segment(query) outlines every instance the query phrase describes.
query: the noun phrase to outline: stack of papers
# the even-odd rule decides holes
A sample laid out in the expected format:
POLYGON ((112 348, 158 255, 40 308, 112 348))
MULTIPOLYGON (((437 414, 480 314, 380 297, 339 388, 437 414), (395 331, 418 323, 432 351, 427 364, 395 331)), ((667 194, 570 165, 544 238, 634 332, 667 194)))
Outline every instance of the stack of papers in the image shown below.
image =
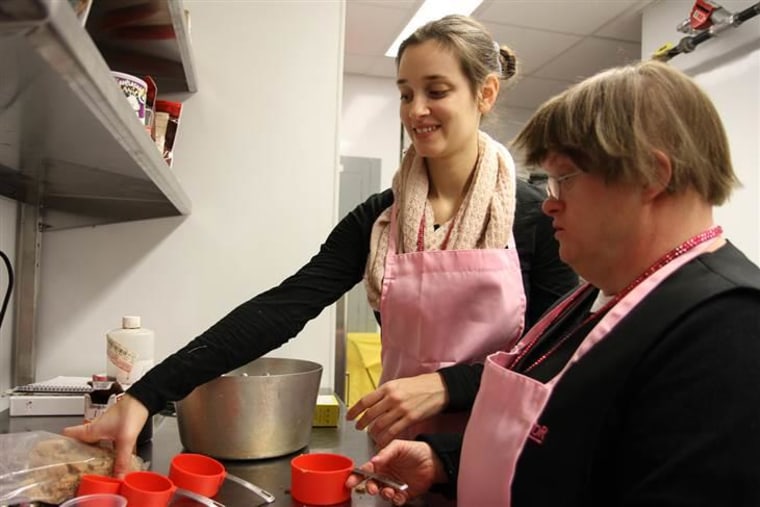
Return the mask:
POLYGON ((36 393, 61 393, 66 394, 90 392, 92 388, 89 383, 90 377, 59 376, 45 381, 18 386, 13 389, 13 392, 36 393))

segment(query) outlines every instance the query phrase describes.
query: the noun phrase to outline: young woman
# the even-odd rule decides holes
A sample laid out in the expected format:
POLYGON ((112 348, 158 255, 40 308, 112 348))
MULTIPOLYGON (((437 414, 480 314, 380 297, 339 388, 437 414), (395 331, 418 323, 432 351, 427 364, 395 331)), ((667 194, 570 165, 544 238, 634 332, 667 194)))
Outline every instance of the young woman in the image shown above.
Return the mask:
MULTIPOLYGON (((363 413, 356 426, 368 429, 381 447, 396 436, 412 436, 419 431, 463 430, 467 412, 444 414, 431 418, 446 408, 449 396, 455 397, 452 409, 468 408, 477 389, 480 371, 467 367, 520 336, 524 323, 525 303, 519 255, 523 245, 515 246, 514 229, 516 196, 531 194, 526 188, 516 188, 515 168, 507 150, 478 129, 482 116, 491 111, 499 95, 501 81, 515 76, 516 60, 509 48, 499 46, 482 26, 468 17, 450 16, 421 27, 400 46, 397 58, 397 84, 400 96, 400 117, 413 143, 394 179, 393 192, 397 197, 374 224, 366 279, 370 302, 382 318, 382 386, 349 409, 347 415, 350 420, 363 413), (444 385, 457 385, 460 392, 451 393, 444 385), (450 382, 451 377, 468 379, 468 383, 450 382)), ((575 277, 567 270, 558 277, 563 289, 575 284, 575 277)), ((542 309, 555 298, 551 296, 530 299, 542 309)), ((543 241, 551 242, 551 231, 543 230, 543 241)))
MULTIPOLYGON (((484 360, 489 353, 503 349, 520 336, 525 320, 532 321, 578 281, 573 272, 559 260, 550 222, 539 212, 543 196, 539 190, 515 179, 515 168, 507 150, 478 129, 481 117, 492 109, 499 94, 501 80, 515 76, 516 60, 508 50, 499 47, 480 24, 462 16, 450 16, 422 27, 401 46, 398 59, 398 85, 401 97, 400 116, 413 142, 395 176, 392 189, 368 198, 337 225, 319 251, 306 265, 280 285, 242 304, 188 345, 159 364, 129 389, 123 400, 91 425, 67 429, 67 434, 89 441, 105 438, 115 440, 117 450, 116 475, 121 473, 144 420, 171 400, 181 399, 197 386, 269 352, 297 334, 303 326, 362 279, 366 282, 370 304, 377 312, 382 334, 383 386, 360 401, 348 414, 352 418, 364 412, 358 426, 367 427, 381 445, 420 421, 440 413, 445 408, 466 409, 472 404, 482 368, 470 364, 484 360), (446 391, 447 378, 458 378, 456 390, 446 391)), ((454 426, 461 429, 466 419, 459 417, 454 426)))

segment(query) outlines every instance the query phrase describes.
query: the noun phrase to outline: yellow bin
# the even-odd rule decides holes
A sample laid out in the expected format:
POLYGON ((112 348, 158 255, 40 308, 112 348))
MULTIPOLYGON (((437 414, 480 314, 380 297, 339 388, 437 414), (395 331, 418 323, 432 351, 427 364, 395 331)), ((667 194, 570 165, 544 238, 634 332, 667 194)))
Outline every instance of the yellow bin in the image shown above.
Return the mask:
POLYGON ((346 382, 347 406, 350 407, 364 396, 377 388, 382 373, 381 360, 381 345, 379 333, 368 333, 348 332, 347 337, 346 362, 347 366, 346 382))

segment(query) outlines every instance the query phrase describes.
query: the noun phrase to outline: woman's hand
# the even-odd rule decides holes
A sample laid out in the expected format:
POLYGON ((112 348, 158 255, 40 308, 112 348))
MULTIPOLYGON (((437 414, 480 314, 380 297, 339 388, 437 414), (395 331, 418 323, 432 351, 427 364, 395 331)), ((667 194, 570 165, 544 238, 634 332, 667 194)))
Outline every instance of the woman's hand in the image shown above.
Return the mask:
POLYGON ((385 446, 401 432, 413 424, 428 418, 441 412, 448 402, 448 393, 441 375, 437 373, 429 373, 413 377, 397 379, 385 383, 373 392, 366 395, 349 409, 346 415, 347 420, 353 420, 363 413, 355 425, 360 430, 369 427, 369 432, 379 447, 385 446))
POLYGON ((124 394, 115 405, 109 407, 107 411, 90 423, 65 428, 62 434, 89 443, 95 443, 101 440, 109 440, 114 442, 116 452, 113 473, 114 477, 121 478, 128 472, 132 453, 135 447, 137 437, 148 418, 149 414, 147 408, 140 402, 128 394, 124 394))
MULTIPOLYGON (((367 479, 366 488, 368 495, 379 495, 397 505, 402 505, 409 500, 426 492, 435 483, 445 483, 447 479, 441 463, 428 444, 423 442, 400 440, 394 440, 369 461, 360 467, 364 470, 388 476, 408 485, 408 489, 401 491, 379 484, 371 479, 367 479)), ((353 488, 362 482, 364 478, 357 474, 351 474, 346 483, 347 488, 353 488)))

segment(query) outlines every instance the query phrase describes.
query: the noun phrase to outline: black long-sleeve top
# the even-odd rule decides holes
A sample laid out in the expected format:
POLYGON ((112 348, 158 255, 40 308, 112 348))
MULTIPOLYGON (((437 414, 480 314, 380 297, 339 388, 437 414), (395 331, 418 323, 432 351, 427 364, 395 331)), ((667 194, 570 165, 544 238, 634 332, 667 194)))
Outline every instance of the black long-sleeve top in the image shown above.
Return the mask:
MULTIPOLYGON (((182 399, 197 386, 251 361, 280 346, 301 331, 306 323, 362 280, 369 252, 371 230, 378 216, 394 202, 391 189, 371 196, 341 220, 331 232, 319 251, 309 262, 279 285, 241 304, 209 329, 155 367, 129 389, 129 393, 143 403, 152 414, 160 410, 169 402, 182 399)), ((577 284, 577 276, 559 258, 550 218, 540 211, 545 196, 540 189, 518 179, 516 190, 516 207, 513 232, 520 261, 524 287, 527 298, 526 329, 559 297, 577 284)), ((451 409, 467 408, 472 402, 479 383, 482 367, 454 366, 442 372, 449 391, 451 409)))

